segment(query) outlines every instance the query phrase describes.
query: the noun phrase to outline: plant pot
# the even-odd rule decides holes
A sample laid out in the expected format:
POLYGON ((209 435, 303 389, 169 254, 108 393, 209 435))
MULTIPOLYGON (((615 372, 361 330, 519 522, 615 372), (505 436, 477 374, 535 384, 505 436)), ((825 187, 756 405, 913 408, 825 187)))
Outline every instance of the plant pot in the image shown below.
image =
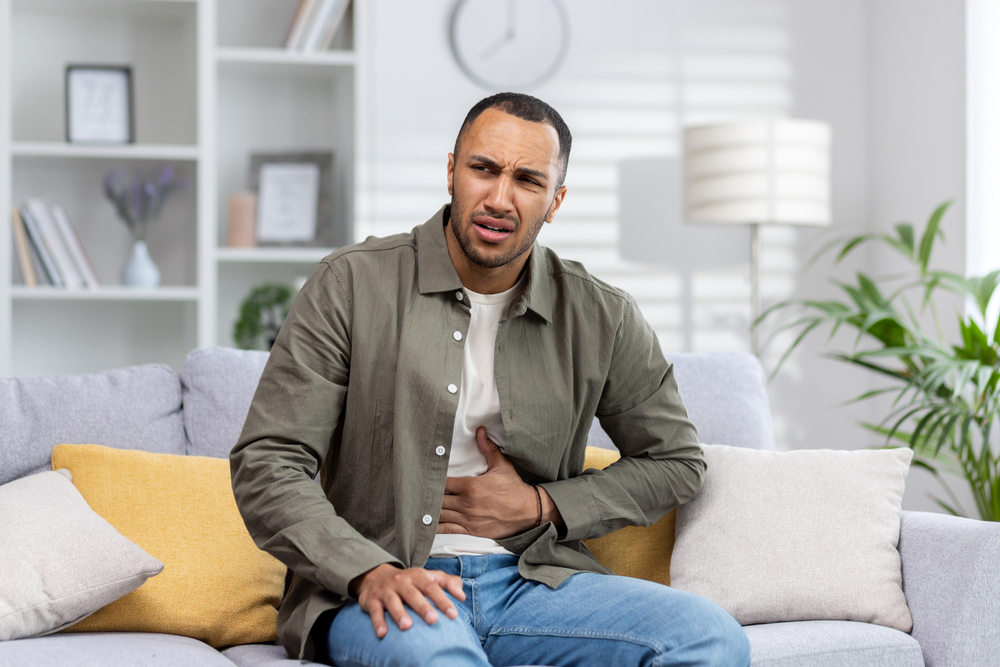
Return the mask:
POLYGON ((130 287, 145 288, 154 288, 160 285, 160 271, 150 256, 146 243, 142 240, 138 240, 134 243, 132 251, 122 271, 122 280, 123 284, 130 287))

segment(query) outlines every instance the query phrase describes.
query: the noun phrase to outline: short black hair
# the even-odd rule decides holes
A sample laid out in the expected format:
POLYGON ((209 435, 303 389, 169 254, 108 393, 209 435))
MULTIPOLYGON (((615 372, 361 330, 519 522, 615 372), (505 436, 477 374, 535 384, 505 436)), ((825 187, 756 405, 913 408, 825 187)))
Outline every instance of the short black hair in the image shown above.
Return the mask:
POLYGON ((556 130, 559 143, 560 170, 558 187, 562 186, 565 180, 572 141, 572 136, 568 127, 558 112, 548 104, 537 98, 523 93, 503 92, 482 99, 470 109, 461 127, 455 142, 454 153, 457 160, 462 138, 468 129, 483 112, 489 109, 496 109, 524 120, 548 124, 556 130))

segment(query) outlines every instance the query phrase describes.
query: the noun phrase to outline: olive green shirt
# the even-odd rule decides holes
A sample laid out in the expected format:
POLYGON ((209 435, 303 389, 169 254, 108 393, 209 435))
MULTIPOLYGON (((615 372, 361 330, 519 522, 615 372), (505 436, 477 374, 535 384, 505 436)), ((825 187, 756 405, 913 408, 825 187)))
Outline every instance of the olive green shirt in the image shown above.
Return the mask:
MULTIPOLYGON (((348 602, 350 581, 383 562, 415 568, 425 565, 435 534, 444 492, 463 363, 463 347, 470 322, 470 300, 449 257, 443 228, 449 208, 407 234, 370 239, 331 254, 320 263, 299 293, 273 347, 231 459, 233 487, 240 511, 256 544, 286 564, 293 575, 278 614, 278 635, 290 655, 310 660, 314 652, 309 632, 320 613, 348 602)), ((525 482, 538 483, 550 494, 566 525, 559 530, 550 522, 498 542, 518 555, 521 576, 555 587, 577 571, 608 573, 581 542, 628 525, 649 525, 696 494, 706 467, 694 427, 688 418, 669 363, 664 360, 655 335, 628 295, 591 277, 584 268, 536 244, 528 257, 526 287, 501 320, 495 343, 495 376, 506 437, 503 450, 525 482), (605 470, 582 470, 589 429, 595 414, 623 457, 605 470)))

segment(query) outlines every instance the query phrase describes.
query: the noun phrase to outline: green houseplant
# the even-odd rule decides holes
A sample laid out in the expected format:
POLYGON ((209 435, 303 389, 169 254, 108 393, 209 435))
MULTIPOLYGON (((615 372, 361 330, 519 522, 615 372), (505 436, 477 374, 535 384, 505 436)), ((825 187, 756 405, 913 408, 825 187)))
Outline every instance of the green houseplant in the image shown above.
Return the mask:
POLYGON ((270 350, 289 311, 292 299, 292 291, 287 285, 273 283, 266 283, 252 289, 240 306, 240 316, 234 325, 233 338, 240 349, 270 350))
POLYGON ((793 329, 798 334, 783 354, 775 372, 810 331, 828 326, 830 337, 843 327, 857 333, 850 352, 832 352, 828 356, 867 369, 891 381, 890 385, 858 396, 855 402, 886 394, 895 397, 889 412, 881 423, 864 425, 886 437, 886 443, 901 442, 915 450, 914 463, 934 473, 949 497, 933 499, 946 511, 960 516, 966 513, 940 473, 943 469, 963 477, 970 487, 981 519, 1000 522, 1000 450, 993 428, 1000 406, 1000 322, 990 322, 987 312, 1000 284, 1000 271, 972 278, 929 268, 930 259, 936 240, 943 237, 939 225, 951 202, 944 203, 933 212, 919 237, 911 223, 897 223, 893 233, 864 234, 833 242, 821 250, 817 257, 837 248, 835 264, 857 248, 871 243, 887 246, 902 255, 910 265, 904 273, 877 278, 858 272, 853 282, 832 281, 841 291, 840 299, 784 301, 768 309, 754 325, 776 314, 782 318, 774 334, 793 329), (967 300, 969 315, 957 314, 961 340, 952 343, 946 342, 934 298, 942 289, 967 300), (934 321, 931 332, 921 319, 934 321))

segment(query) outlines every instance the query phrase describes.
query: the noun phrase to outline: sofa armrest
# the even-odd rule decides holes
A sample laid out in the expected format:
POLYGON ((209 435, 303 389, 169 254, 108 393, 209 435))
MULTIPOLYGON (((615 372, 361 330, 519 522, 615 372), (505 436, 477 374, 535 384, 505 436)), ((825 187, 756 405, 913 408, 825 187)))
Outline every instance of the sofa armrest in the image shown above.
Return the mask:
POLYGON ((899 547, 902 563, 903 588, 913 619, 912 635, 921 645, 926 667, 969 667, 990 664, 1000 655, 1000 560, 1000 523, 983 522, 940 514, 904 511, 901 515, 899 547))

